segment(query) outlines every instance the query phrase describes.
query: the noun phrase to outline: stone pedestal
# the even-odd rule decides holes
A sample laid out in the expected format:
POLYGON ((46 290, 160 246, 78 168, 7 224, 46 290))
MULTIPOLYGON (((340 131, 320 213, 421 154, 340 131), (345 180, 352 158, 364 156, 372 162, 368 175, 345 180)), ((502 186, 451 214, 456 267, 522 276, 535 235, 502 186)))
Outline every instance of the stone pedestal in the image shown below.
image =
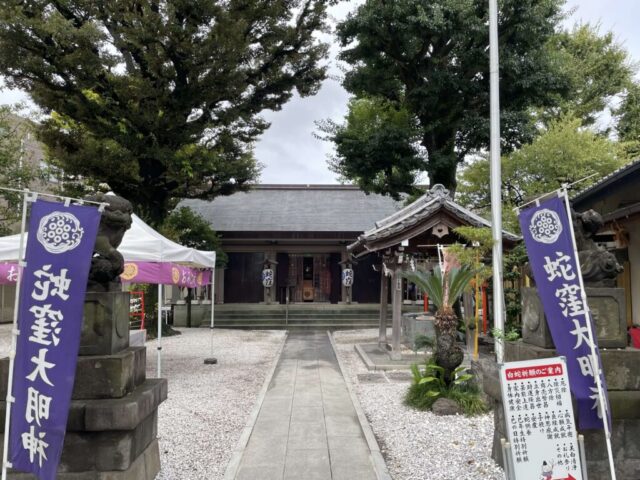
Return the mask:
MULTIPOLYGON (((160 470, 160 459, 157 438, 157 411, 159 404, 167 398, 167 381, 163 379, 146 379, 146 347, 129 347, 128 334, 128 292, 110 292, 88 292, 84 309, 85 315, 80 349, 63 450, 57 476, 58 480, 153 480, 160 470)), ((6 358, 0 360, 0 398, 6 398, 6 380, 10 361, 6 358)), ((0 404, 0 431, 4 436, 4 419, 6 404, 3 400, 0 404)), ((32 475, 12 472, 8 475, 11 480, 34 479, 32 475)))
MULTIPOLYGON (((627 347, 626 308, 624 293, 624 289, 618 288, 585 288, 589 306, 593 315, 599 348, 623 348, 627 347)), ((553 348, 554 345, 536 288, 522 288, 522 296, 523 340, 527 343, 545 348, 553 348)))
POLYGON ((107 292, 87 292, 85 300, 83 322, 79 355, 109 355, 128 347, 129 343, 129 292, 115 291, 107 292))

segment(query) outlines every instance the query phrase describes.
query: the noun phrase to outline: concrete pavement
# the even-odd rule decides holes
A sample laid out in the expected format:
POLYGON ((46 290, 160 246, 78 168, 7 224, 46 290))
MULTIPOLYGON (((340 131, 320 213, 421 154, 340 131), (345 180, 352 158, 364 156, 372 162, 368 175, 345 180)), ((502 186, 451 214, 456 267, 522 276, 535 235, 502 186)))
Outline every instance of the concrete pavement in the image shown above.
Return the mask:
POLYGON ((249 440, 243 452, 235 478, 239 480, 356 480, 373 480, 377 478, 371 458, 370 450, 362 430, 348 390, 326 332, 290 333, 259 412, 249 440))

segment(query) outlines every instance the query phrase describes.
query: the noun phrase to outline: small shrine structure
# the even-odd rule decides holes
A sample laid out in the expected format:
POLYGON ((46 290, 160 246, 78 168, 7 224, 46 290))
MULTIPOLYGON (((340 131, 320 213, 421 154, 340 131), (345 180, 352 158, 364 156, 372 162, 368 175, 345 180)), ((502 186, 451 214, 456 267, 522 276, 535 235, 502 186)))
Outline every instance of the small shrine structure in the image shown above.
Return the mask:
MULTIPOLYGON (((402 272, 413 262, 418 261, 428 269, 438 263, 438 246, 466 242, 453 231, 459 226, 491 227, 490 222, 455 202, 450 193, 442 184, 436 184, 416 201, 383 219, 376 222, 374 227, 360 235, 356 241, 347 246, 347 250, 353 259, 377 252, 380 258, 381 295, 380 300, 379 344, 389 347, 391 360, 400 360, 401 342, 402 272), (390 345, 387 339, 387 314, 389 291, 389 278, 391 282, 392 324, 392 337, 390 345)), ((505 248, 510 248, 519 240, 518 236, 505 231, 502 236, 505 248)))

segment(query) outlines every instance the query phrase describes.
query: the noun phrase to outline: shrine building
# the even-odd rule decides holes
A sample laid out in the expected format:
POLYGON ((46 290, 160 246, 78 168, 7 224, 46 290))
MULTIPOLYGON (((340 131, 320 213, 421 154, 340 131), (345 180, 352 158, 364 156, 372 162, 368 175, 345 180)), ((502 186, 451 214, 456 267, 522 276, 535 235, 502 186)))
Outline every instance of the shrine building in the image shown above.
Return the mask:
POLYGON ((250 191, 216 198, 212 201, 196 200, 183 200, 179 205, 188 207, 208 221, 222 239, 222 248, 229 258, 227 267, 216 272, 215 303, 282 303, 337 303, 351 301, 359 303, 378 303, 380 295, 379 274, 373 268, 379 261, 376 255, 367 256, 352 265, 355 279, 350 299, 341 279, 341 271, 350 262, 346 247, 378 220, 391 215, 402 207, 402 203, 385 196, 365 193, 355 186, 347 185, 268 185, 255 185, 250 191), (274 271, 273 287, 266 293, 262 283, 262 272, 267 266, 274 271))
MULTIPOLYGON (((227 267, 216 272, 215 302, 228 304, 247 303, 342 303, 379 304, 381 289, 380 271, 382 251, 403 240, 407 240, 407 253, 428 255, 436 258, 435 245, 462 241, 452 229, 462 225, 489 227, 490 223, 454 202, 446 189, 438 184, 409 206, 383 195, 367 194, 352 185, 257 185, 248 192, 241 192, 207 201, 190 199, 182 201, 180 206, 187 206, 208 221, 221 237, 223 250, 229 257, 227 267), (353 271, 353 284, 351 288, 343 287, 342 276, 344 269, 353 271), (273 275, 273 287, 263 288, 262 274, 268 268, 273 275)), ((402 303, 419 303, 422 295, 405 282, 403 287, 402 303)), ((507 235, 507 243, 515 242, 518 237, 507 235)))

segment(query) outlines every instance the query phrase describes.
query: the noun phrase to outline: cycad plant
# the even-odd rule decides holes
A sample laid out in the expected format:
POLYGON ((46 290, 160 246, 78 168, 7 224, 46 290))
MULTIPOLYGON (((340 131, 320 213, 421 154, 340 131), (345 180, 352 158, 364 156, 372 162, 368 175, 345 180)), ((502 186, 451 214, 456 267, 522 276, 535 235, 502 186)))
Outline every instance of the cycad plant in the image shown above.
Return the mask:
POLYGON ((453 305, 469 284, 473 277, 473 272, 466 267, 449 269, 442 273, 441 267, 436 267, 433 273, 422 270, 418 270, 414 272, 405 272, 404 277, 428 294, 429 298, 437 308, 435 315, 436 349, 434 356, 436 364, 444 369, 444 378, 447 383, 453 382, 453 373, 463 360, 463 351, 456 343, 458 319, 453 309, 453 305))

